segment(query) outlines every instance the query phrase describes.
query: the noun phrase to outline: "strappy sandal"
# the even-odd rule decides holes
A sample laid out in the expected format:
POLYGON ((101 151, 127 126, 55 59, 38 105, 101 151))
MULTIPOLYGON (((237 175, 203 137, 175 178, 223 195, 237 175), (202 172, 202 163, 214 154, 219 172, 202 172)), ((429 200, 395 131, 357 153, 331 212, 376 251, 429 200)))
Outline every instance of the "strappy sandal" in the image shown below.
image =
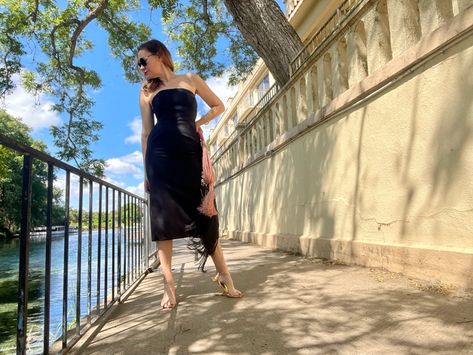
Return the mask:
POLYGON ((217 283, 223 290, 222 295, 231 298, 239 298, 243 297, 243 294, 238 290, 234 288, 235 291, 238 292, 237 294, 233 293, 231 293, 228 287, 225 282, 223 282, 222 278, 218 272, 216 276, 212 278, 212 281, 217 283))

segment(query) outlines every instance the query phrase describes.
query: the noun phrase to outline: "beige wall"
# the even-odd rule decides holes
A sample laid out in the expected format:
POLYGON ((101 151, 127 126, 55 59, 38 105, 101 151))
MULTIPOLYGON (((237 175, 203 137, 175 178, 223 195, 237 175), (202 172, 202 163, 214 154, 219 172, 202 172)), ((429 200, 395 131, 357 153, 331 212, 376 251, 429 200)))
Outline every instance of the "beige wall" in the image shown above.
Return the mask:
POLYGON ((297 7, 290 17, 289 20, 291 24, 296 30, 302 41, 305 41, 313 35, 327 20, 336 10, 337 8, 344 0, 305 0, 299 2, 297 7))
POLYGON ((413 276, 473 287, 473 71, 473 35, 455 45, 434 55, 421 66, 393 84, 386 86, 375 95, 309 130, 304 130, 270 156, 250 165, 218 185, 217 194, 222 229, 232 236, 281 249, 296 251, 309 255, 335 258, 364 265, 383 266, 394 271, 402 271, 413 276))
POLYGON ((395 87, 382 93, 348 114, 336 117, 301 137, 274 155, 229 181, 219 189, 220 204, 226 217, 221 223, 230 229, 257 232, 318 236, 415 245, 425 245, 473 250, 473 78, 470 74, 473 63, 473 47, 464 49, 465 42, 445 52, 443 63, 437 60, 418 70, 395 87), (222 200, 229 192, 233 202, 230 206, 222 200))

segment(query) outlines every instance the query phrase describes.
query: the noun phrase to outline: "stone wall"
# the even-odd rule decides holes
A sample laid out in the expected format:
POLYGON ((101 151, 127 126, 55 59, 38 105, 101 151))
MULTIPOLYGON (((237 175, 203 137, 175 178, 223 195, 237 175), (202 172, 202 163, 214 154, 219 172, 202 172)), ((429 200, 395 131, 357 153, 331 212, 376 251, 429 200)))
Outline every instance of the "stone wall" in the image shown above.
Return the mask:
POLYGON ((369 266, 381 266, 418 277, 473 287, 473 113, 473 0, 381 0, 361 1, 355 11, 350 12, 334 33, 301 63, 290 82, 273 96, 269 102, 214 161, 217 178, 217 202, 220 207, 221 228, 230 236, 279 249, 369 266))

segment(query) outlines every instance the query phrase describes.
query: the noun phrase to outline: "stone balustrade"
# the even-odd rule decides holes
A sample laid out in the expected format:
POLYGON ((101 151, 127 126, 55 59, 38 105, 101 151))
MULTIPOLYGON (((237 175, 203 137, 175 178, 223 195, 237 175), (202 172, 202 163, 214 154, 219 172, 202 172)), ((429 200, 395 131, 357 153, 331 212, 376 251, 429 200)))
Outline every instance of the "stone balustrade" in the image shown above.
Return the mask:
POLYGON ((362 80, 381 71, 386 64, 393 61, 428 35, 447 22, 473 5, 473 0, 361 0, 355 3, 351 1, 353 11, 344 11, 346 15, 327 39, 311 52, 293 75, 289 83, 272 95, 268 96, 267 103, 235 136, 228 144, 213 157, 217 181, 221 182, 293 139, 293 132, 297 126, 299 132, 304 129, 304 122, 321 122, 327 118, 327 109, 338 97, 357 86, 362 80))
POLYGON ((286 0, 284 1, 285 5, 285 13, 288 18, 289 18, 294 11, 298 4, 298 3, 302 1, 303 0, 286 0))

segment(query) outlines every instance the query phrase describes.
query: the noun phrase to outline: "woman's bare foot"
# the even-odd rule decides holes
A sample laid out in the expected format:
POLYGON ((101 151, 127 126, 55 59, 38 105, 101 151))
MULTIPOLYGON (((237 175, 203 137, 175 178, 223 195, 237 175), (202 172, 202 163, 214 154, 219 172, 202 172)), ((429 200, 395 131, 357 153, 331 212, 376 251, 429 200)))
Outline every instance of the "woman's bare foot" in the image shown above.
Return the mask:
POLYGON ((169 284, 165 282, 164 285, 164 290, 163 297, 161 303, 162 310, 163 309, 171 309, 175 308, 177 304, 176 299, 175 292, 176 288, 174 284, 169 284))
POLYGON ((223 289, 223 295, 227 297, 234 298, 240 298, 244 295, 239 290, 234 287, 233 281, 230 274, 228 272, 227 274, 217 273, 217 275, 211 279, 215 282, 223 289))

